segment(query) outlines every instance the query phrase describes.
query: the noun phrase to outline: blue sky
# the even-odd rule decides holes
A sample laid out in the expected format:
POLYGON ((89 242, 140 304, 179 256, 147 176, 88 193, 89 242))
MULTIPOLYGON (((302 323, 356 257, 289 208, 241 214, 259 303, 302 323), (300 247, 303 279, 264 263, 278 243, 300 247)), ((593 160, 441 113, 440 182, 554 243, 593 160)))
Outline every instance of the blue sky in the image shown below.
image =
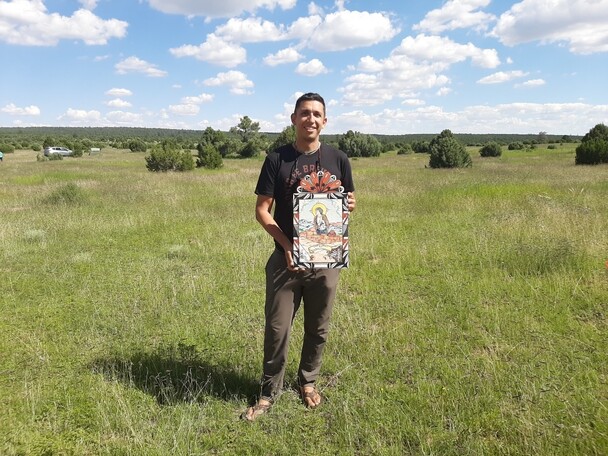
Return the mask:
POLYGON ((343 133, 348 130, 384 134, 437 133, 447 127, 456 133, 518 133, 583 134, 598 123, 608 124, 608 0, 379 0, 304 1, 293 0, 0 0, 0 126, 112 126, 228 130, 245 115, 260 123, 262 131, 281 131, 288 123, 296 96, 309 90, 323 95, 328 105, 328 133, 343 133))

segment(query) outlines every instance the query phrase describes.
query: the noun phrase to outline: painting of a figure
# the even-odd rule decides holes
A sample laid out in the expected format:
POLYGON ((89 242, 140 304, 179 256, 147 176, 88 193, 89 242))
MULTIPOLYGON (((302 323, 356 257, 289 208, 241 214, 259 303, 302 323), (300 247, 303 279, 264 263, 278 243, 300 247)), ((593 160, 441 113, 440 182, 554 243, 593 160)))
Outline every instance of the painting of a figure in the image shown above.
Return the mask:
POLYGON ((294 258, 297 264, 307 267, 328 268, 348 267, 348 212, 345 196, 340 193, 301 193, 294 196, 294 258))

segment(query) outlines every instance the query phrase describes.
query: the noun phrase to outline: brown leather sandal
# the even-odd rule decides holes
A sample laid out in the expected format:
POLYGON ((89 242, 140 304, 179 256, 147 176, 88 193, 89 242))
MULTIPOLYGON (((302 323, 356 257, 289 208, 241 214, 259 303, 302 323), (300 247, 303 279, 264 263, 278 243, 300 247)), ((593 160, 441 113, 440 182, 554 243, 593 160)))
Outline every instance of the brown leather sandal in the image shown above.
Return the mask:
POLYGON ((316 388, 306 391, 304 387, 300 387, 300 396, 304 405, 310 409, 315 409, 320 406, 323 402, 323 396, 318 392, 316 388), (312 403, 307 402, 308 398, 312 403), (318 398, 318 403, 315 403, 318 398))
POLYGON ((241 415, 241 419, 251 422, 255 421, 258 417, 268 412, 274 403, 270 401, 268 403, 260 404, 258 400, 256 404, 246 409, 241 415))

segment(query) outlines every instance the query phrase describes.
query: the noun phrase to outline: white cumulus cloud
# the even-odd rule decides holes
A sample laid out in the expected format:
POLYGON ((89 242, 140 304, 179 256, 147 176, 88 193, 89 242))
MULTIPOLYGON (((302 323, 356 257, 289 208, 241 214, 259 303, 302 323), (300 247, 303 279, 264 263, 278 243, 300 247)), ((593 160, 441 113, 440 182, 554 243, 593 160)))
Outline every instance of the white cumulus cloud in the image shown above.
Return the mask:
POLYGON ((288 27, 287 36, 290 39, 297 39, 301 40, 305 43, 310 36, 315 33, 317 29, 323 22, 322 16, 315 15, 313 16, 301 17, 297 19, 288 27))
POLYGON ((176 105, 169 105, 169 111, 174 114, 182 116, 194 116, 198 114, 200 110, 199 106, 195 104, 180 104, 176 105))
POLYGON ((424 106, 426 103, 422 100, 414 98, 409 98, 411 99, 407 99, 403 100, 402 105, 411 106, 424 106))
POLYGON ((240 45, 244 43, 257 43, 296 40, 297 44, 291 45, 288 49, 266 57, 264 61, 267 65, 272 66, 301 59, 298 50, 308 48, 318 51, 336 51, 369 46, 392 39, 399 32, 388 13, 352 11, 343 9, 324 16, 320 9, 313 7, 308 9, 312 15, 298 18, 288 26, 277 24, 259 17, 232 18, 215 29, 213 33, 208 34, 205 42, 199 45, 186 44, 169 50, 175 57, 191 57, 214 64, 231 68, 246 62, 247 56, 246 50, 240 45))
POLYGON ((132 56, 123 60, 115 65, 115 68, 118 74, 141 73, 149 77, 166 77, 167 72, 159 69, 153 64, 134 56, 132 56))
POLYGON ((290 48, 283 49, 274 54, 270 54, 263 59, 264 63, 269 66, 275 66, 288 63, 293 63, 299 61, 304 57, 295 49, 290 47, 290 48))
POLYGON ((67 121, 71 123, 86 124, 96 124, 101 118, 101 113, 96 110, 89 110, 91 111, 69 108, 68 108, 66 112, 57 119, 67 121))
POLYGON ((208 86, 227 86, 230 88, 230 92, 237 95, 248 95, 252 93, 249 89, 253 88, 254 84, 252 81, 248 80, 246 75, 239 71, 227 71, 229 72, 219 73, 214 78, 210 78, 204 81, 204 84, 208 86))
POLYGON ((402 55, 420 61, 435 62, 439 64, 448 65, 466 60, 471 58, 472 63, 483 68, 496 68, 500 63, 496 49, 485 49, 479 48, 471 43, 463 44, 458 43, 446 37, 430 35, 420 34, 415 37, 408 36, 401 42, 400 46, 393 51, 393 55, 402 55))
POLYGON ((437 96, 445 96, 451 93, 452 91, 452 89, 448 87, 441 87, 436 93, 437 96))
POLYGON ((519 70, 505 72, 501 71, 497 72, 485 77, 478 80, 477 83, 482 84, 497 84, 507 82, 519 78, 526 76, 528 73, 519 70))
POLYGON ((601 52, 608 52, 608 0, 524 0, 514 4, 508 11, 501 15, 491 34, 503 43, 510 46, 537 41, 542 44, 553 43, 567 43, 571 52, 579 54, 589 54, 601 52))
POLYGON ((184 45, 177 48, 171 48, 169 52, 176 57, 193 57, 199 60, 213 64, 230 68, 237 66, 246 61, 246 50, 238 44, 227 41, 213 34, 209 34, 205 42, 197 46, 191 45, 184 45))
POLYGON ((39 106, 32 105, 25 107, 19 107, 12 103, 10 103, 1 109, 1 111, 10 115, 17 116, 39 116, 41 112, 39 106))
POLYGON ((115 99, 110 100, 105 104, 108 106, 115 108, 123 108, 132 107, 131 103, 126 101, 119 98, 115 98, 115 99))
POLYGON ((269 21, 254 17, 243 19, 235 18, 229 19, 225 25, 217 27, 214 33, 227 41, 243 43, 268 42, 282 40, 286 38, 285 31, 283 26, 277 26, 273 23, 269 21))
MULTIPOLYGON (((214 97, 212 94, 202 93, 197 96, 188 96, 182 98, 180 104, 170 105, 168 108, 168 112, 175 115, 182 116, 196 116, 200 111, 200 104, 207 103, 212 101, 214 97)), ((168 117, 165 110, 163 111, 163 115, 168 117)))
MULTIPOLYGON (((342 99, 345 104, 357 106, 371 106, 381 104, 395 98, 406 99, 417 99, 421 90, 432 90, 436 92, 452 83, 450 78, 443 73, 452 65, 469 59, 473 64, 486 68, 493 68, 500 64, 496 51, 492 49, 482 49, 470 44, 459 44, 445 37, 421 35, 414 37, 407 37, 383 60, 370 56, 362 57, 355 69, 356 73, 346 78, 344 86, 340 90, 343 95, 342 99)), ((446 90, 441 90, 439 94, 445 94, 446 90)))
POLYGON ((542 86, 546 84, 546 81, 542 79, 532 79, 519 84, 517 84, 516 87, 537 87, 542 86))
POLYGON ((318 59, 313 59, 308 62, 303 62, 298 65, 296 69, 296 73, 305 76, 312 77, 327 73, 328 71, 322 62, 318 59))
POLYGON ((317 5, 313 2, 310 2, 308 6, 308 13, 310 16, 317 15, 324 15, 325 13, 323 8, 317 5))
MULTIPOLYGON (((70 16, 64 16, 57 13, 49 13, 42 0, 14 0, 10 2, 0 0, 0 40, 14 45, 35 46, 53 46, 62 40, 79 40, 88 45, 103 45, 113 38, 123 38, 126 34, 128 23, 117 19, 104 20, 94 14, 88 9, 79 9, 70 16)), ((90 7, 95 2, 87 2, 90 7)))
POLYGON ((144 125, 144 123, 141 115, 129 112, 122 111, 112 111, 106 114, 106 118, 111 124, 119 126, 139 126, 144 125))
POLYGON ((165 13, 176 14, 187 16, 201 16, 213 18, 226 17, 235 17, 240 15, 244 12, 252 13, 259 9, 265 8, 270 10, 279 7, 285 10, 293 8, 296 4, 296 0, 190 0, 148 0, 151 7, 165 13))
POLYGON ((344 10, 326 15, 322 22, 309 36, 307 45, 311 48, 320 51, 335 51, 368 46, 392 39, 400 31, 392 23, 389 16, 384 13, 375 13, 344 10))
POLYGON ((85 9, 93 11, 97 6, 98 0, 79 0, 79 2, 85 9))
POLYGON ((112 88, 105 92, 106 95, 110 96, 121 97, 130 96, 133 94, 129 89, 121 88, 112 88))
POLYGON ((214 97, 212 94, 202 93, 201 94, 197 96, 193 96, 183 97, 181 101, 184 104, 190 104, 199 105, 204 103, 208 103, 212 101, 213 101, 214 97))
POLYGON ((480 30, 486 30, 490 22, 496 21, 496 16, 478 10, 481 8, 488 6, 491 0, 449 0, 443 4, 442 8, 431 10, 422 21, 413 27, 414 30, 426 31, 435 34, 450 30, 465 28, 472 28, 480 30))

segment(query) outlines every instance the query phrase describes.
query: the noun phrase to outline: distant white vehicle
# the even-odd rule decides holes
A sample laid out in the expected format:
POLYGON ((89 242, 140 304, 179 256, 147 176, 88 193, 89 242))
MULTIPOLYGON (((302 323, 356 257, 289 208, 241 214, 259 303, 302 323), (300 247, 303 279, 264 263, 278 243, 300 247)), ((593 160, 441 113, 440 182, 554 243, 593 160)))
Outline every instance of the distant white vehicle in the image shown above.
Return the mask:
POLYGON ((52 154, 58 154, 64 156, 69 156, 73 155, 73 151, 67 148, 63 147, 46 147, 44 150, 44 156, 48 156, 52 154))

